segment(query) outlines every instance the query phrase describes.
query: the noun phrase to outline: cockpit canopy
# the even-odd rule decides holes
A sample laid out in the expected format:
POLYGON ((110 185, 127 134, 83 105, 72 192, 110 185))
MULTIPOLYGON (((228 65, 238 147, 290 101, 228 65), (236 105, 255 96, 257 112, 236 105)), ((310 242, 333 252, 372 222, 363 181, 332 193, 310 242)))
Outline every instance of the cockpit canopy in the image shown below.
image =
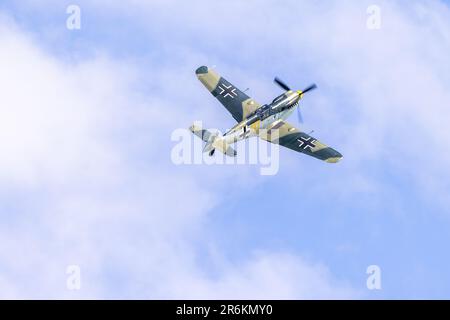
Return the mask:
POLYGON ((283 94, 275 98, 272 102, 272 104, 278 103, 279 102, 285 98, 285 94, 283 94))

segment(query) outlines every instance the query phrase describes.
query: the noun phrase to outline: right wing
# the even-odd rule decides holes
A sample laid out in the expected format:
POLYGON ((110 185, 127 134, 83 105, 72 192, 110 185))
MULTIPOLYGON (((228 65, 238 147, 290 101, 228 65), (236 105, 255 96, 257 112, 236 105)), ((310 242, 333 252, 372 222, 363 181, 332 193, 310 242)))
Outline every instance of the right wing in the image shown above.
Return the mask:
POLYGON ((246 118, 250 114, 260 107, 260 104, 258 103, 218 74, 213 70, 205 66, 201 66, 196 71, 197 77, 203 84, 219 101, 231 114, 235 120, 239 122, 246 118))
POLYGON ((276 143, 288 148, 330 163, 336 163, 344 156, 332 148, 327 146, 311 136, 299 130, 290 124, 284 121, 279 121, 267 132, 267 136, 261 134, 260 137, 261 138, 272 143, 276 143), (277 135, 273 132, 276 128, 279 130, 277 135))

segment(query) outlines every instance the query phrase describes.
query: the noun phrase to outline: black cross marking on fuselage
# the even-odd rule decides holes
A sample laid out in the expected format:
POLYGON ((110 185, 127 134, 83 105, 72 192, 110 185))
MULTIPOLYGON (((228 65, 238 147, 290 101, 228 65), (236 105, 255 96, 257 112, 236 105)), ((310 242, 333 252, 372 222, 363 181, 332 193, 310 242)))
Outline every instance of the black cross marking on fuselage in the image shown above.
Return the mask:
POLYGON ((312 149, 316 147, 316 143, 315 145, 316 140, 311 137, 302 137, 302 136, 296 140, 300 143, 299 146, 299 147, 304 149, 305 151, 308 147, 312 152, 312 149))
POLYGON ((222 83, 219 87, 220 91, 221 89, 220 95, 222 95, 225 99, 228 95, 229 96, 232 98, 233 98, 238 95, 237 94, 235 91, 237 89, 232 87, 231 83, 228 87, 226 84, 222 83))

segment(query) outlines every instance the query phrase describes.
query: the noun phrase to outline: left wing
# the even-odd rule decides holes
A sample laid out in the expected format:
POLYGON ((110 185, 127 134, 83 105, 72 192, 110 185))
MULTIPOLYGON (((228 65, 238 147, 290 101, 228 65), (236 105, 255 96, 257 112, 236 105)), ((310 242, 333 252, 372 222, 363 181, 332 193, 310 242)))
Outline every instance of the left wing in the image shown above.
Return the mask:
POLYGON ((205 66, 201 66, 195 71, 198 78, 211 93, 231 114, 236 121, 240 122, 250 114, 260 107, 260 104, 258 103, 218 74, 213 70, 205 66))
POLYGON ((330 163, 336 163, 344 156, 332 148, 327 146, 311 136, 299 130, 290 124, 284 121, 275 122, 275 125, 268 130, 267 135, 260 135, 261 138, 270 142, 278 144, 288 148, 308 155, 327 162, 330 163), (273 131, 278 128, 278 137, 273 131))

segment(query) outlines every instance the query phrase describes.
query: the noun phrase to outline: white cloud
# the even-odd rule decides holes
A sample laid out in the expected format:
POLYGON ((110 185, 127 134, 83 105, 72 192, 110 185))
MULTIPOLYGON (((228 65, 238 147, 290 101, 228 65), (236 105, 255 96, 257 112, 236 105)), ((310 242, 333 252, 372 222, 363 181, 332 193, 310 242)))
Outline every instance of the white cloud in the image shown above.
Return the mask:
MULTIPOLYGON (((337 298, 358 296, 357 292, 339 282, 323 267, 291 254, 263 252, 239 261, 222 257, 209 269, 202 266, 202 259, 214 260, 214 254, 198 254, 199 243, 215 242, 201 230, 207 225, 208 212, 222 199, 221 182, 247 174, 245 170, 209 169, 206 177, 193 168, 187 171, 163 165, 157 153, 167 140, 157 135, 171 125, 188 126, 192 120, 204 119, 217 123, 227 118, 202 103, 209 93, 193 97, 189 92, 202 90, 193 86, 191 65, 216 60, 221 54, 229 56, 229 61, 220 61, 219 71, 226 70, 233 82, 251 84, 252 92, 262 99, 271 96, 269 77, 282 71, 293 79, 298 77, 308 82, 297 68, 301 64, 316 79, 323 94, 308 101, 307 120, 319 129, 318 137, 336 146, 345 156, 341 178, 315 187, 351 197, 358 191, 384 195, 393 187, 373 177, 367 162, 383 163, 398 169, 398 174, 410 178, 420 193, 448 208, 445 189, 450 173, 448 169, 450 142, 446 124, 450 118, 448 92, 450 35, 448 7, 435 1, 424 4, 416 2, 405 8, 382 0, 382 28, 378 32, 365 29, 366 6, 345 1, 316 5, 293 2, 284 6, 237 1, 217 4, 214 8, 201 2, 186 14, 186 8, 174 1, 134 2, 135 8, 122 3, 117 9, 144 20, 150 34, 160 33, 154 26, 161 22, 173 36, 178 35, 177 46, 172 39, 162 49, 178 48, 183 65, 155 67, 152 96, 142 96, 134 91, 133 84, 143 76, 137 67, 100 56, 76 65, 65 64, 42 51, 23 32, 3 23, 0 29, 0 84, 4 91, 1 98, 0 143, 4 155, 0 160, 0 179, 4 198, 14 205, 1 207, 1 216, 9 222, 0 229, 0 284, 4 297, 58 297, 271 298, 337 298), (84 280, 81 293, 65 290, 65 266, 80 263, 84 280), (192 47, 193 41, 207 43, 216 49, 213 57, 192 47), (233 55, 240 55, 239 61, 252 60, 245 72, 235 65, 233 55), (175 105, 184 100, 190 109, 188 114, 176 112, 175 105), (355 182, 342 189, 342 179, 355 182), (227 24, 217 23, 219 17, 227 17, 227 24), (181 82, 186 90, 176 90, 181 82), (282 54, 275 54, 282 47, 282 54)), ((94 5, 82 4, 82 9, 105 10, 109 10, 101 0, 94 5)), ((303 172, 305 179, 316 173, 303 172)))
POLYGON ((294 255, 283 253, 259 252, 252 256, 249 260, 239 264, 228 265, 218 277, 210 279, 200 276, 191 278, 187 277, 180 278, 176 277, 168 282, 169 286, 175 293, 175 297, 182 298, 188 296, 195 299, 207 298, 212 299, 321 299, 346 299, 358 297, 362 294, 345 284, 336 282, 330 274, 328 269, 322 265, 312 264, 294 255))
MULTIPOLYGON (((344 191, 339 181, 333 188, 335 192, 346 192, 350 197, 362 185, 380 192, 390 188, 389 182, 381 181, 371 173, 372 166, 390 168, 398 174, 397 178, 412 182, 418 195, 423 195, 423 199, 448 211, 449 205, 445 194, 450 180, 450 137, 447 124, 450 120, 450 75, 450 8, 440 1, 421 2, 413 1, 407 5, 395 2, 381 1, 377 3, 382 9, 381 30, 370 30, 366 28, 368 2, 356 4, 352 1, 334 1, 318 4, 307 2, 288 2, 281 6, 268 1, 263 5, 253 1, 220 3, 212 7, 199 0, 194 9, 183 15, 187 9, 175 1, 149 4, 137 1, 138 10, 132 7, 128 10, 153 21, 164 21, 172 15, 180 17, 167 27, 178 30, 178 41, 188 46, 198 42, 204 47, 214 46, 214 54, 228 57, 221 68, 233 72, 240 83, 249 83, 248 78, 260 78, 253 87, 252 94, 260 95, 267 91, 262 84, 266 72, 272 75, 283 72, 292 78, 304 79, 303 72, 315 78, 302 81, 317 81, 320 93, 304 102, 307 125, 314 127, 316 136, 344 153, 342 176, 337 181, 351 178, 361 182, 354 189, 350 184, 344 191), (247 61, 244 72, 235 71, 247 61)), ((148 27, 151 34, 153 24, 149 22, 148 27)), ((299 156, 291 153, 292 159, 299 156)))
MULTIPOLYGON (((118 84, 107 71, 109 66, 100 59, 93 65, 72 66, 64 65, 42 52, 21 33, 2 23, 0 33, 2 45, 0 56, 2 72, 0 76, 0 84, 2 88, 1 103, 1 117, 0 121, 2 154, 0 161, 0 176, 3 181, 11 184, 20 183, 35 184, 43 180, 64 183, 64 179, 73 179, 81 172, 94 178, 102 174, 102 166, 111 167, 117 159, 112 154, 106 140, 99 139, 107 122, 112 120, 106 117, 113 114, 116 101, 111 101, 111 94, 116 91, 118 84)), ((114 99, 123 99, 118 92, 114 99)))
POLYGON ((295 255, 267 252, 239 261, 228 261, 225 254, 222 262, 214 267, 215 276, 203 267, 201 260, 212 260, 209 254, 199 255, 198 243, 215 242, 201 230, 207 225, 206 214, 220 202, 220 178, 230 177, 230 173, 214 172, 210 177, 200 176, 162 164, 157 146, 170 138, 157 136, 168 121, 156 122, 154 116, 161 113, 161 100, 156 97, 143 97, 132 89, 138 77, 135 66, 100 55, 91 60, 72 65, 59 61, 44 51, 23 32, 5 19, 0 19, 0 84, 2 88, 0 130, 0 185, 2 198, 0 236, 0 294, 2 298, 211 298, 229 297, 237 289, 240 297, 307 298, 323 298, 353 296, 354 292, 344 285, 337 284, 324 268, 304 261, 295 255), (81 266, 82 288, 79 292, 66 289, 66 268, 69 264, 81 266), (144 158, 136 158, 137 149, 148 148, 148 153, 138 154, 144 158))
MULTIPOLYGON (((441 1, 412 1, 406 5, 399 2, 379 1, 382 21, 380 30, 369 30, 366 26, 367 8, 372 2, 332 1, 315 4, 305 1, 285 2, 282 6, 272 1, 228 1, 212 6, 201 0, 186 4, 175 1, 132 1, 126 4, 116 4, 112 11, 125 12, 141 20, 148 33, 159 40, 163 49, 180 47, 188 58, 182 60, 187 65, 202 58, 207 62, 226 57, 218 62, 220 71, 230 76, 232 82, 251 84, 252 93, 258 99, 269 99, 273 94, 264 83, 280 72, 300 81, 317 81, 321 95, 305 101, 307 125, 315 128, 318 137, 342 151, 348 165, 344 175, 366 173, 367 162, 382 163, 397 169, 401 175, 412 179, 416 189, 429 196, 446 188, 443 184, 428 183, 443 174, 449 178, 450 140, 446 123, 450 122, 450 96, 448 88, 450 81, 450 8, 441 1), (161 24, 171 36, 170 40, 163 41, 157 36, 161 24), (305 72, 315 79, 304 79, 305 72), (245 71, 238 70, 245 64, 245 71), (206 48, 205 52, 197 47, 206 48)), ((96 6, 104 5, 105 1, 97 1, 96 6)), ((176 90, 177 83, 173 83, 171 89, 176 90)), ((204 108, 195 107, 207 115, 204 108)), ((184 68, 179 67, 180 74, 184 74, 184 68)))

